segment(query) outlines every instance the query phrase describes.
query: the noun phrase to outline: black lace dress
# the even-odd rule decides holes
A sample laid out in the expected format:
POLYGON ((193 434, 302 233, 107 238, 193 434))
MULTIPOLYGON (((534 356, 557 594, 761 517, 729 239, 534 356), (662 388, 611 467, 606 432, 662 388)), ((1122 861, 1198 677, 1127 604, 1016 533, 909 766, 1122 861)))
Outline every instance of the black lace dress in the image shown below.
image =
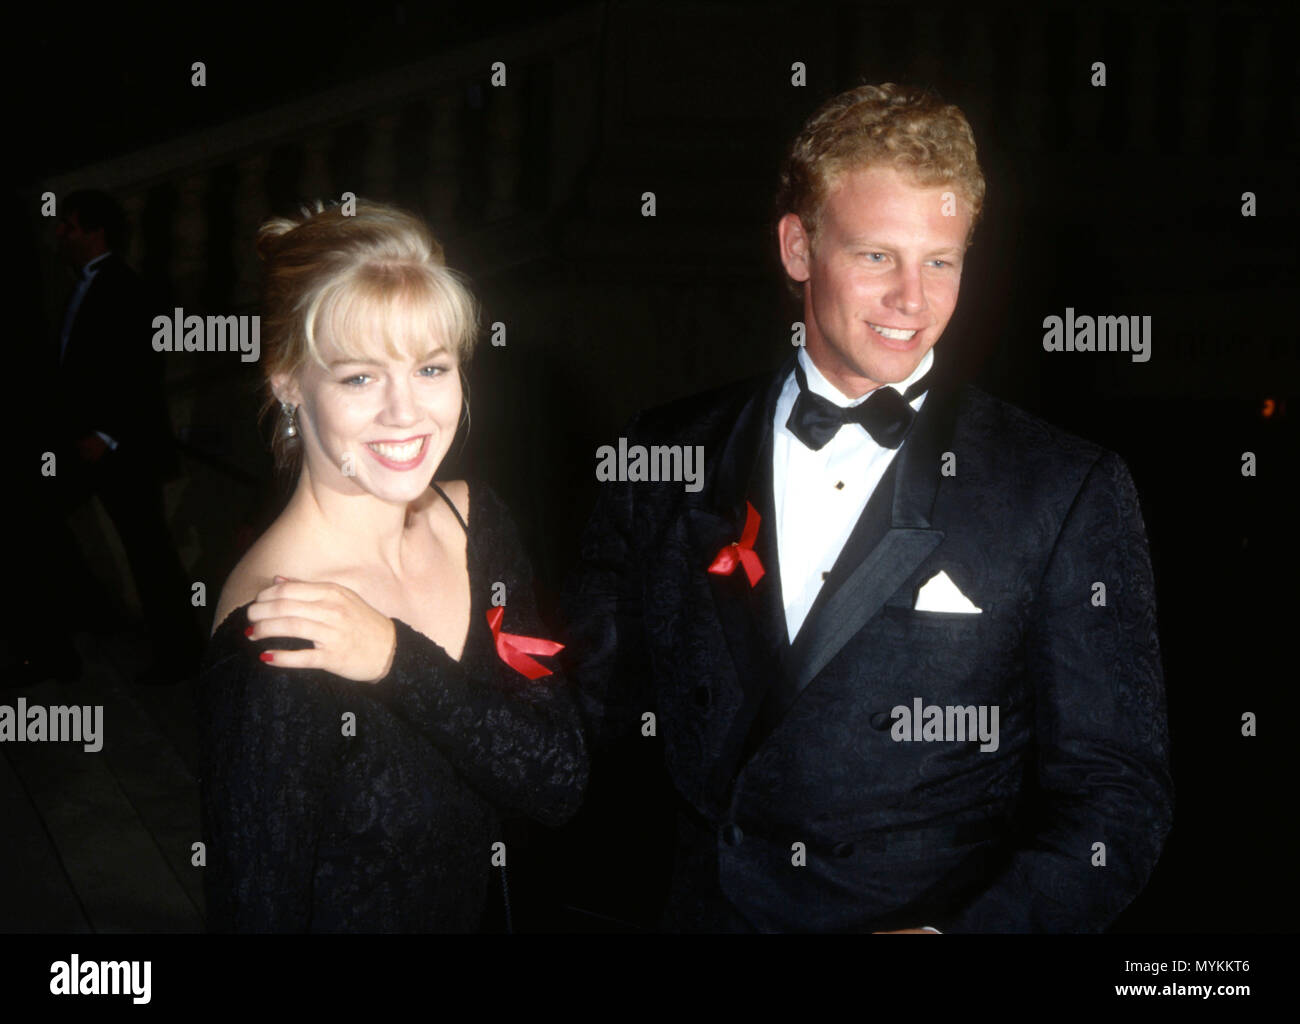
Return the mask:
POLYGON ((347 932, 473 931, 480 928, 502 816, 522 816, 555 826, 576 812, 586 783, 587 757, 579 719, 557 659, 543 659, 556 673, 532 682, 499 658, 487 620, 495 582, 507 588, 503 632, 548 637, 536 613, 529 566, 506 508, 489 488, 471 487, 467 552, 471 597, 470 628, 461 661, 398 619, 393 669, 381 682, 366 685, 316 670, 278 668, 259 659, 260 650, 310 647, 300 638, 247 639, 247 604, 233 611, 211 637, 197 691, 202 771, 201 785, 209 929, 216 931, 347 932))

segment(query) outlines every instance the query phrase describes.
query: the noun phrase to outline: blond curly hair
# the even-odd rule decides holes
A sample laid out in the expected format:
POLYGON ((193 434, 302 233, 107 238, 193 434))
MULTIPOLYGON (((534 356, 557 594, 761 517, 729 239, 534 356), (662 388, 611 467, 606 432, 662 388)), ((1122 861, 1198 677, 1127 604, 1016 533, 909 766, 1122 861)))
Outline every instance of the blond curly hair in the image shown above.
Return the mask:
POLYGON ((932 91, 889 83, 865 85, 832 97, 807 121, 796 138, 782 168, 776 200, 776 219, 790 212, 798 215, 811 241, 815 243, 825 200, 840 174, 876 164, 905 171, 916 185, 923 187, 949 186, 970 204, 972 216, 968 245, 981 214, 986 184, 978 162, 973 131, 959 107, 945 103, 932 91))

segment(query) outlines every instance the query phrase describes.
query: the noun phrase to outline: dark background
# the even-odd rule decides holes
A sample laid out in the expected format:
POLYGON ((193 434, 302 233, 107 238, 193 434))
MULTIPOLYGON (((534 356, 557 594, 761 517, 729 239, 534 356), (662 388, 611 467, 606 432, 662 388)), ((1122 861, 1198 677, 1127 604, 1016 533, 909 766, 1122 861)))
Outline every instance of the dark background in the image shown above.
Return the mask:
MULTIPOLYGON (((595 453, 637 409, 775 366, 789 351, 790 323, 803 315, 785 296, 772 229, 772 196, 782 152, 803 120, 828 95, 867 81, 930 85, 965 111, 974 128, 989 189, 956 314, 935 354, 960 364, 978 386, 1122 454, 1139 485, 1155 567, 1178 793, 1174 830, 1148 889, 1119 921, 1117 931, 1291 931, 1297 910, 1294 740, 1296 671, 1285 638, 1294 621, 1294 402, 1297 381, 1295 40, 1266 3, 1040 6, 890 3, 706 4, 556 4, 518 16, 490 4, 134 9, 115 6, 66 18, 33 14, 18 39, 10 202, 18 259, 8 412, 38 451, 47 391, 30 354, 55 340, 71 281, 53 258, 53 222, 40 218, 40 193, 106 187, 126 202, 137 228, 128 256, 170 306, 201 313, 257 312, 252 233, 266 216, 347 192, 408 207, 426 217, 494 321, 507 324, 507 346, 481 345, 470 371, 474 429, 443 475, 485 479, 510 503, 534 557, 540 601, 551 613, 596 491, 595 453), (1070 306, 1080 314, 1152 316, 1152 359, 1135 364, 1126 353, 1044 353, 1042 320, 1070 306), (1258 738, 1239 735, 1244 711, 1259 716, 1258 738), (507 63, 506 88, 488 85, 491 63, 507 63), (1241 477, 1242 452, 1257 453, 1258 476, 1241 477), (206 62, 207 86, 190 86, 192 61, 206 62), (642 192, 656 192, 657 217, 640 216, 642 192), (791 86, 792 62, 807 64, 807 86, 791 86), (1107 86, 1090 85, 1093 61, 1105 61, 1107 86), (1256 193, 1258 216, 1241 217, 1244 191, 1256 193)), ((516 927, 634 927, 654 920, 671 843, 657 769, 658 739, 595 764, 591 801, 575 822, 556 833, 526 829, 511 841, 516 927)), ((185 472, 168 490, 170 524, 187 569, 215 595, 242 550, 273 517, 281 499, 257 423, 259 368, 227 353, 168 355, 168 396, 185 472)), ((79 591, 75 616, 91 634, 131 630, 136 609, 92 529, 84 544, 103 591, 79 591)), ((76 850, 48 828, 74 890, 76 850)))

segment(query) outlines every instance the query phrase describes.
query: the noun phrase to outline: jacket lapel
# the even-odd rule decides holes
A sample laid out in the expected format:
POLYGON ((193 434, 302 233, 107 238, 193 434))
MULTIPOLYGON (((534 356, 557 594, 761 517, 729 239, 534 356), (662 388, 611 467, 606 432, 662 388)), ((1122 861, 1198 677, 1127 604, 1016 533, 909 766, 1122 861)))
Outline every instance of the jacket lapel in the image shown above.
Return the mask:
POLYGON ((783 671, 765 707, 757 735, 751 738, 748 749, 756 749, 793 705, 801 693, 847 643, 878 613, 885 601, 903 585, 943 539, 944 531, 932 528, 930 518, 940 481, 941 456, 950 443, 956 409, 956 384, 938 372, 907 439, 872 496, 829 575, 827 582, 790 648, 783 671))
MULTIPOLYGON (((741 607, 749 618, 744 630, 760 629, 764 647, 775 651, 787 641, 781 595, 772 475, 772 415, 782 386, 794 363, 790 359, 779 371, 762 383, 745 405, 725 441, 698 507, 686 510, 689 538, 698 562, 706 569, 723 547, 739 541, 751 502, 761 518, 754 548, 765 571, 757 585, 753 587, 739 566, 730 576, 707 573, 719 610, 741 607)), ((751 643, 742 647, 748 654, 737 658, 738 665, 753 658, 751 643)), ((750 639, 743 629, 743 635, 729 636, 734 651, 737 641, 750 639)))
POLYGON ((724 801, 745 741, 764 695, 775 681, 787 644, 778 564, 771 468, 772 454, 772 421, 776 400, 793 364, 790 360, 749 399, 725 442, 700 506, 684 513, 695 567, 705 575, 743 695, 742 706, 726 735, 711 774, 711 789, 718 799, 724 801), (725 576, 706 571, 721 549, 740 540, 749 502, 761 517, 754 548, 765 571, 758 584, 752 587, 742 567, 725 576))

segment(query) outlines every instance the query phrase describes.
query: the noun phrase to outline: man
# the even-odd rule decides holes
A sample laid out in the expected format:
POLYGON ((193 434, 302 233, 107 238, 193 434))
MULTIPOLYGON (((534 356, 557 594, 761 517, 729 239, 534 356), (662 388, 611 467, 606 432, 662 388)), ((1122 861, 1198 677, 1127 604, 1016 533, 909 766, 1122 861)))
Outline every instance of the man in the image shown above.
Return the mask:
POLYGON ((926 93, 890 85, 862 87, 831 99, 800 132, 783 171, 777 231, 782 264, 803 298, 806 344, 777 373, 640 415, 625 431, 628 445, 703 445, 705 486, 694 494, 679 483, 606 483, 566 594, 573 669, 595 737, 638 742, 637 727, 653 713, 679 808, 677 850, 666 928, 711 931, 1099 931, 1108 925, 1145 885, 1171 824, 1172 790, 1150 563, 1136 491, 1121 459, 950 377, 939 342, 957 301, 963 262, 985 191, 970 128, 961 112, 926 93))
POLYGON ((57 350, 59 414, 54 423, 61 432, 57 472, 64 489, 64 501, 73 505, 96 492, 113 522, 125 549, 149 628, 154 664, 141 678, 144 683, 173 683, 194 671, 201 640, 189 606, 189 587, 165 523, 162 483, 178 471, 164 396, 161 359, 151 346, 153 313, 143 283, 119 255, 126 238, 126 216, 112 196, 88 189, 64 196, 55 233, 59 254, 75 273, 74 288, 62 321, 57 350))

